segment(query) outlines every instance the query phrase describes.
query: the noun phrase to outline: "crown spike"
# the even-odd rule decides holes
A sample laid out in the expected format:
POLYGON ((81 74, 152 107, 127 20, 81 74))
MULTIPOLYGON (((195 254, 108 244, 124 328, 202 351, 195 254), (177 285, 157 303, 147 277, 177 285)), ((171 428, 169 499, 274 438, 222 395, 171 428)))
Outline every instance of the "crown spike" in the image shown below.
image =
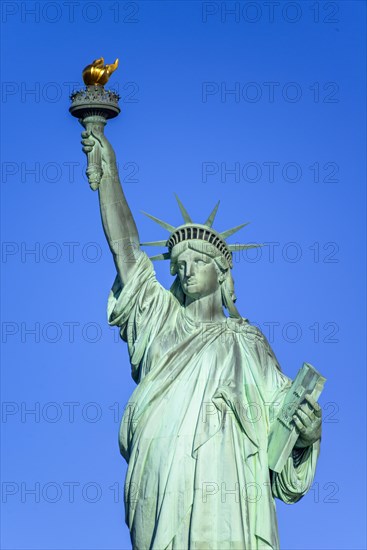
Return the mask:
POLYGON ((144 242, 140 243, 141 246, 165 246, 167 242, 167 240, 158 240, 160 241, 144 242))
POLYGON ((170 253, 168 252, 166 253, 164 253, 157 255, 149 257, 152 261, 159 260, 165 260, 170 259, 170 253))
POLYGON ((209 227, 212 227, 217 211, 220 203, 220 201, 219 200, 210 214, 208 218, 203 224, 209 227))
POLYGON ((151 215, 143 211, 141 211, 142 213, 160 225, 171 233, 175 231, 175 227, 170 224, 151 215))
POLYGON ((232 228, 220 233, 220 234, 223 239, 227 239, 228 237, 232 235, 236 232, 250 223, 251 222, 247 222, 232 228))
POLYGON ((190 216, 182 203, 177 195, 178 194, 174 194, 179 207, 185 223, 193 223, 193 222, 190 216))

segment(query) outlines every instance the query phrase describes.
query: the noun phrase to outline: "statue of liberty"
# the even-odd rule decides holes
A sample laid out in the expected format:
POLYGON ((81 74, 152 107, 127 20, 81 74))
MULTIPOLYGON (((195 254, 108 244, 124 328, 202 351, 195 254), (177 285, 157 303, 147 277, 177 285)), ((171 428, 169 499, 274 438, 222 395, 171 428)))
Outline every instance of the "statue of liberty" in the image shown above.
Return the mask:
MULTIPOLYGON (((137 384, 122 419, 119 436, 120 451, 128 464, 125 485, 125 511, 133 548, 137 550, 201 550, 205 549, 272 550, 280 548, 274 498, 289 504, 299 501, 313 483, 321 438, 321 408, 309 393, 297 406, 290 420, 297 433, 295 445, 286 456, 281 471, 270 470, 268 450, 269 435, 291 385, 291 380, 283 374, 272 350, 263 334, 238 313, 231 270, 233 250, 257 245, 230 245, 225 240, 246 224, 219 233, 213 227, 218 204, 204 223, 195 223, 179 199, 178 204, 185 222, 178 227, 148 215, 169 232, 168 240, 141 244, 137 228, 120 183, 114 150, 99 127, 91 126, 82 133, 83 151, 89 155, 98 153, 101 163, 98 191, 103 229, 114 260, 117 274, 108 299, 108 323, 119 328, 121 338, 127 343, 133 378, 137 384), (168 259, 174 280, 170 290, 163 288, 156 278, 152 261, 141 248, 142 244, 166 245, 167 251, 152 259, 168 259)), ((93 181, 92 166, 88 175, 93 181)))

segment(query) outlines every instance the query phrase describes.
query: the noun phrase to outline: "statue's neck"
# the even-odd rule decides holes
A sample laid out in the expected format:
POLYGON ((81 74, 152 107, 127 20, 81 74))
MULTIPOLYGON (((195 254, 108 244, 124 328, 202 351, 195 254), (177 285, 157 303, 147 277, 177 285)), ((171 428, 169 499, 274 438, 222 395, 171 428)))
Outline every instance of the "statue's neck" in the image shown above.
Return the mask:
POLYGON ((220 288, 212 294, 195 299, 186 296, 185 306, 186 312, 189 318, 196 322, 220 322, 226 319, 223 311, 221 291, 220 288))

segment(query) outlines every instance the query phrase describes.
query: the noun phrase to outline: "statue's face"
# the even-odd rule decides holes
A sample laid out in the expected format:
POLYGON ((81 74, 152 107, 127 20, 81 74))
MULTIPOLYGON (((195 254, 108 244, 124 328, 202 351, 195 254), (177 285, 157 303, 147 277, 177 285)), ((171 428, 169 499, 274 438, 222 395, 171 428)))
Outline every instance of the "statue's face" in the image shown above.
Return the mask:
POLYGON ((187 296, 193 299, 197 299, 201 297, 209 295, 217 291, 220 285, 218 277, 218 272, 214 260, 205 254, 191 249, 187 249, 178 256, 177 261, 177 270, 182 289, 187 296))

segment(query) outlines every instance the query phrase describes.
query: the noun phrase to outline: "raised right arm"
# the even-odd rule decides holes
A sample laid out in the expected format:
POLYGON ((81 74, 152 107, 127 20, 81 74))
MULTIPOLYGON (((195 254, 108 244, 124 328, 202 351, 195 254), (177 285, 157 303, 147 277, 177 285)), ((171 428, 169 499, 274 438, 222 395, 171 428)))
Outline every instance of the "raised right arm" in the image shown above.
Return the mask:
POLYGON ((101 147, 102 167, 103 175, 98 190, 101 216, 104 232, 115 263, 116 269, 123 285, 127 282, 140 254, 140 243, 137 228, 120 183, 115 154, 112 147, 103 134, 84 131, 82 135, 83 152, 88 153, 95 147, 101 147))

